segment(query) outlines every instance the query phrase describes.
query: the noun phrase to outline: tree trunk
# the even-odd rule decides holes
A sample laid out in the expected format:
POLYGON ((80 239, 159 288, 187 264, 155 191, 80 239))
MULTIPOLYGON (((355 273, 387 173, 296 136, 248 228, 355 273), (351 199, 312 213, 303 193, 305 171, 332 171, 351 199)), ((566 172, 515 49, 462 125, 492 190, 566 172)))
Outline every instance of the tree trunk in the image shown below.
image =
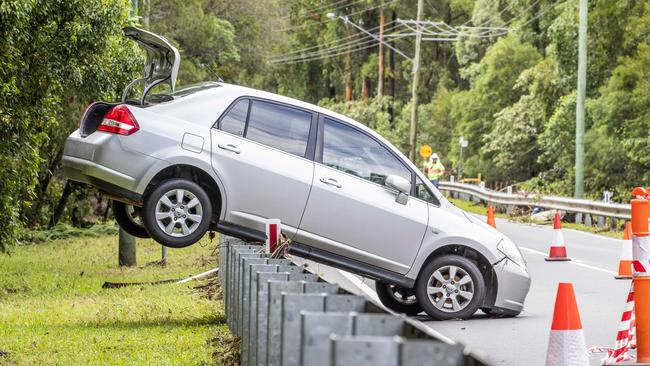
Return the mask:
MULTIPOLYGON (((346 56, 347 70, 346 84, 345 93, 345 101, 353 101, 353 78, 352 51, 352 47, 348 45, 348 51, 346 56)), ((347 34, 352 42, 352 30, 349 24, 346 26, 347 34)))
MULTIPOLYGON (((380 16, 379 41, 380 39, 378 54, 378 75, 377 96, 381 98, 384 93, 384 47, 383 42, 384 38, 385 16, 384 7, 382 6, 380 9, 380 16)), ((381 4, 383 5, 383 0, 381 4)))
POLYGON ((48 228, 51 229, 57 224, 60 219, 66 204, 69 197, 74 191, 76 187, 75 184, 68 180, 65 185, 63 192, 61 196, 49 223, 48 228))
POLYGON ((363 77, 362 86, 362 98, 363 102, 367 104, 369 99, 369 92, 371 87, 371 83, 370 79, 366 76, 363 77))
MULTIPOLYGON (((395 53, 393 49, 390 49, 389 54, 389 66, 390 74, 389 78, 390 84, 390 91, 391 101, 388 110, 390 116, 390 120, 391 126, 394 122, 394 109, 393 105, 395 98, 395 59, 394 55, 395 53)), ((397 14, 394 9, 392 12, 392 20, 393 22, 397 20, 397 14)), ((391 47, 395 48, 394 38, 391 38, 391 47)))

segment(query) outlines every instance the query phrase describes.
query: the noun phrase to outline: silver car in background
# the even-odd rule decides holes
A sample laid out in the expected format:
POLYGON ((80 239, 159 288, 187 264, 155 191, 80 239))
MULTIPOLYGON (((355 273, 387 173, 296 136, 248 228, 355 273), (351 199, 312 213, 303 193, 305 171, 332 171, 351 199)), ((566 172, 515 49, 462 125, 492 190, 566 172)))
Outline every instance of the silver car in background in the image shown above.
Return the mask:
POLYGON ((164 245, 177 248, 194 244, 210 229, 249 240, 264 240, 265 219, 280 218, 283 232, 292 240, 291 253, 375 279, 378 296, 388 308, 414 315, 423 311, 437 319, 466 318, 478 311, 515 316, 521 311, 531 282, 518 246, 502 234, 452 205, 398 149, 372 130, 354 120, 315 105, 270 93, 221 82, 208 82, 175 90, 174 85, 180 59, 178 51, 160 36, 135 28, 126 28, 125 33, 148 51, 145 75, 128 86, 120 103, 95 102, 85 112, 79 129, 68 137, 62 161, 67 178, 92 185, 114 199, 114 214, 121 227, 138 237, 150 237, 164 245), (161 95, 150 94, 150 90, 160 83, 167 83, 173 92, 161 95), (137 99, 128 99, 129 89, 140 81, 144 91, 137 99))

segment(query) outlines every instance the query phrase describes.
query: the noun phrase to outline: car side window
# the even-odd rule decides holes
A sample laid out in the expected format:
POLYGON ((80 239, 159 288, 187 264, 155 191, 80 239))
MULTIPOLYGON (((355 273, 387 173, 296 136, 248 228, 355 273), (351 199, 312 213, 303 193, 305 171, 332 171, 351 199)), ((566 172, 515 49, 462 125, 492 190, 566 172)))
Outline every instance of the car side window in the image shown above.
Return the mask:
POLYGON ((416 191, 417 198, 437 206, 441 205, 440 204, 440 203, 436 196, 431 193, 424 183, 420 178, 417 178, 416 191))
POLYGON ((305 157, 312 117, 312 113, 289 107, 273 103, 264 102, 255 100, 252 103, 246 134, 246 138, 266 145, 301 157, 305 157))
POLYGON ((239 136, 243 137, 245 128, 246 120, 248 112, 249 100, 247 99, 241 99, 236 103, 220 121, 220 130, 239 136))
POLYGON ((411 171, 396 157, 376 140, 361 131, 330 119, 325 118, 324 122, 322 163, 325 165, 384 186, 387 176, 393 174, 411 181, 411 171))

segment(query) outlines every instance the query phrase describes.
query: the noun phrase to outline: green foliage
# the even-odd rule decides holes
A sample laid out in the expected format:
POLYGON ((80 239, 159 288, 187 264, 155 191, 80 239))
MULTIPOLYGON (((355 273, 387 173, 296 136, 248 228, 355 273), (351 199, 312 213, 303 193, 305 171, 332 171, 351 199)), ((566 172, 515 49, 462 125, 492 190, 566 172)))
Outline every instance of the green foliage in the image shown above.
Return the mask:
POLYGON ((129 23, 129 3, 125 0, 6 0, 0 6, 0 138, 3 142, 0 146, 0 183, 3 193, 0 203, 0 251, 15 242, 23 215, 39 217, 42 206, 41 195, 47 194, 47 187, 53 171, 58 167, 63 139, 77 126, 80 113, 91 100, 109 97, 119 91, 131 77, 139 60, 134 46, 121 37, 121 28, 129 23))
POLYGON ((193 83, 215 78, 212 72, 218 72, 220 77, 233 78, 232 70, 227 66, 238 62, 240 58, 235 42, 234 26, 226 20, 219 18, 213 10, 206 6, 206 0, 153 0, 149 6, 151 10, 149 16, 150 29, 155 33, 163 35, 178 47, 181 55, 181 62, 178 83, 183 84, 193 83))

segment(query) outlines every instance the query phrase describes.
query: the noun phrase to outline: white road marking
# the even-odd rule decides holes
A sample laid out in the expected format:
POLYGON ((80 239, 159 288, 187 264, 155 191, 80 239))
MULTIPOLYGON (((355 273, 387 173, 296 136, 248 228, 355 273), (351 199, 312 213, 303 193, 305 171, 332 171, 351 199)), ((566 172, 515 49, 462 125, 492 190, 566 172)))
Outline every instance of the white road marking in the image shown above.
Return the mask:
MULTIPOLYGON (((614 275, 617 275, 618 273, 614 271, 595 266, 588 264, 587 264, 580 260, 572 259, 573 260, 566 262, 572 264, 586 268, 602 272, 614 275)), ((546 257, 548 253, 546 253, 533 249, 520 246, 519 248, 525 251, 546 257)))

